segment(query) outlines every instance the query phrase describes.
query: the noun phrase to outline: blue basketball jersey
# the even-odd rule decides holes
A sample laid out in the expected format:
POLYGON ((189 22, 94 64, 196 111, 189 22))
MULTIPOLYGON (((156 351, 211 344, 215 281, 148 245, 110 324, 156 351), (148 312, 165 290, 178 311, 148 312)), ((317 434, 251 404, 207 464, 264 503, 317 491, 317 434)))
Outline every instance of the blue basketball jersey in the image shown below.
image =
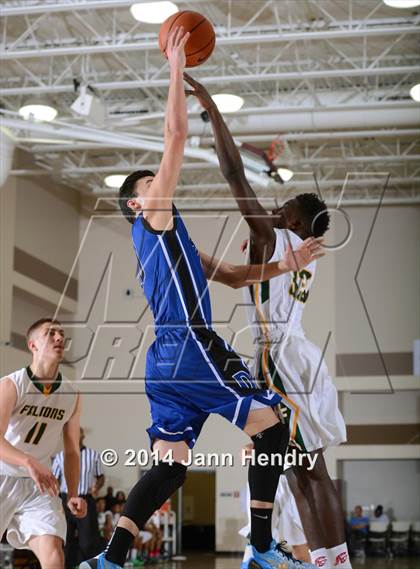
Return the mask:
POLYGON ((243 430, 254 400, 263 405, 275 406, 282 400, 278 395, 260 387, 250 373, 244 361, 211 327, 211 309, 207 282, 199 255, 175 206, 173 212, 173 229, 165 231, 157 231, 151 228, 142 215, 138 216, 132 228, 132 238, 138 262, 138 278, 155 319, 157 338, 149 348, 146 359, 146 379, 145 386, 151 409, 152 424, 148 431, 151 443, 157 439, 172 441, 186 441, 189 446, 193 447, 209 414, 218 413, 243 430))
POLYGON ((210 327, 211 321, 211 308, 207 282, 197 248, 192 241, 178 212, 174 206, 173 211, 173 226, 172 230, 160 231, 154 230, 140 214, 133 225, 132 232, 133 243, 138 262, 137 276, 154 316, 156 327, 171 323, 198 324, 210 327))

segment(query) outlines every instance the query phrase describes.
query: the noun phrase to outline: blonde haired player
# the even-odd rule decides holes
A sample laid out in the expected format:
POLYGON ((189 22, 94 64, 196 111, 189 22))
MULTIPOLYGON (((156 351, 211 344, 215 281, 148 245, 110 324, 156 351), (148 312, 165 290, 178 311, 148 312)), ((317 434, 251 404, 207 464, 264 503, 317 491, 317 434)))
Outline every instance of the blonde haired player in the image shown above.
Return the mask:
POLYGON ((15 549, 31 549, 40 561, 42 569, 64 569, 63 545, 66 534, 66 522, 62 504, 58 494, 58 483, 51 471, 51 457, 56 452, 62 435, 64 447, 65 473, 68 489, 68 507, 76 517, 86 516, 86 502, 77 495, 80 465, 79 451, 80 413, 80 397, 58 370, 64 354, 64 332, 60 323, 54 319, 44 318, 32 324, 27 333, 27 345, 32 354, 31 364, 7 375, 0 380, 0 396, 2 403, 0 410, 0 501, 2 505, 0 519, 0 537, 7 531, 7 540, 15 549))

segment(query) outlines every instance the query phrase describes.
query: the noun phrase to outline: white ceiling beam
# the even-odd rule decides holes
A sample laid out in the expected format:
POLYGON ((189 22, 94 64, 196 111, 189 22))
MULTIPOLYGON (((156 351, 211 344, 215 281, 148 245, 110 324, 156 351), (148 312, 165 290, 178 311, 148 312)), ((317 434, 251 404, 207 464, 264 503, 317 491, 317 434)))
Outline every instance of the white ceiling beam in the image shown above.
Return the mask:
MULTIPOLYGON (((314 79, 323 79, 349 77, 370 77, 395 75, 416 74, 420 73, 420 66, 414 65, 410 66, 402 66, 350 69, 330 69, 269 73, 263 74, 219 75, 196 78, 207 85, 215 85, 237 83, 244 83, 314 79)), ((89 85, 95 89, 112 91, 117 90, 126 90, 146 88, 169 87, 169 78, 163 79, 150 79, 126 81, 95 82, 89 80, 89 85)), ((74 92, 74 85, 71 83, 63 85, 27 86, 0 89, 0 96, 32 95, 74 92)))
MULTIPOLYGON (((375 138, 419 137, 420 137, 420 129, 378 129, 376 130, 366 130, 317 132, 279 133, 278 135, 281 140, 291 142, 299 141, 352 139, 375 138)), ((115 144, 109 143, 101 143, 93 144, 80 142, 82 143, 60 144, 38 144, 32 145, 30 149, 33 153, 38 154, 53 152, 62 152, 116 148, 115 144)), ((261 135, 257 134, 250 134, 240 136, 239 142, 272 142, 277 135, 271 134, 261 135)), ((205 137, 200 140, 203 145, 208 145, 214 142, 214 137, 205 137)), ((26 142, 25 138, 21 138, 18 142, 22 143, 26 142)))
MULTIPOLYGON (((68 124, 62 122, 48 123, 43 123, 13 118, 6 117, 2 117, 1 125, 9 128, 56 135, 65 136, 72 138, 76 136, 82 140, 100 142, 105 138, 109 138, 110 142, 115 141, 116 144, 121 143, 126 144, 133 149, 149 151, 163 152, 164 146, 163 140, 160 142, 131 137, 130 135, 122 134, 68 124)), ((185 146, 184 155, 191 158, 204 160, 208 162, 218 164, 218 158, 213 150, 185 146)), ((248 179, 260 182, 262 179, 253 172, 246 169, 248 179)), ((9 115, 14 115, 15 113, 8 111, 2 111, 9 115)), ((265 182, 266 187, 269 182, 268 177, 265 182)))
MULTIPOLYGON (((377 162, 384 163, 420 162, 420 155, 413 155, 388 155, 356 156, 336 157, 332 156, 319 158, 295 158, 297 159, 285 158, 282 162, 281 157, 275 161, 291 167, 298 167, 303 164, 320 165, 332 164, 338 166, 347 163, 373 163, 377 162)), ((109 173, 120 174, 130 172, 136 169, 144 169, 157 171, 160 165, 158 162, 151 164, 119 164, 107 166, 77 167, 55 169, 53 173, 58 173, 64 175, 88 175, 94 173, 109 173)), ((220 169, 219 163, 201 162, 184 162, 181 170, 186 171, 220 169)), ((52 171, 44 169, 15 169, 10 171, 10 175, 18 177, 27 176, 37 176, 50 175, 52 171)))
MULTIPOLYGON (((370 129, 411 127, 419 123, 420 115, 419 104, 407 101, 398 103, 394 102, 391 107, 379 101, 374 105, 329 105, 311 108, 277 109, 264 113, 254 113, 250 112, 246 120, 240 115, 227 119, 228 126, 231 133, 238 137, 252 133, 266 135, 272 131, 274 139, 276 133, 299 130, 304 131, 324 131, 330 129, 335 130, 371 128, 370 129)), ((202 121, 195 119, 189 120, 189 131, 190 135, 200 136, 203 129, 202 121)))
MULTIPOLYGON (((43 0, 37 4, 29 4, 25 1, 19 5, 10 4, 2 7, 0 13, 3 16, 23 16, 32 14, 51 13, 74 11, 105 9, 128 7, 135 3, 143 3, 151 0, 80 0, 51 3, 47 3, 43 0)), ((207 0, 188 0, 188 4, 195 3, 200 3, 207 2, 207 0)))
MULTIPOLYGON (((346 184, 346 189, 357 188, 379 187, 383 186, 387 178, 387 174, 377 173, 376 177, 364 178, 356 178, 319 180, 318 185, 321 190, 329 190, 334 187, 341 188, 346 184)), ((211 191, 220 191, 224 190, 229 191, 229 186, 225 183, 198 183, 177 186, 177 192, 186 191, 184 192, 205 193, 211 191)), ((270 190, 277 189, 282 191, 307 190, 314 189, 315 183, 311 173, 308 171, 308 180, 295 181, 291 181, 282 185, 270 181, 270 190)), ((390 188, 394 186, 411 186, 416 185, 420 187, 420 177, 414 177, 410 178, 404 177, 393 177, 391 176, 387 187, 390 188)), ((115 190, 107 188, 95 188, 93 191, 95 195, 110 195, 115 194, 115 190)), ((258 181, 255 187, 259 188, 258 181)))
MULTIPOLYGON (((366 27, 335 30, 290 32, 236 34, 234 29, 231 36, 221 35, 216 38, 216 45, 223 46, 269 43, 283 43, 299 41, 339 40, 363 37, 411 34, 420 34, 420 25, 397 25, 382 27, 366 27)), ((123 43, 106 41, 102 44, 98 44, 95 37, 95 45, 65 46, 46 48, 32 47, 28 49, 9 49, 4 45, 0 51, 0 57, 5 60, 12 59, 16 60, 29 58, 67 56, 73 55, 110 53, 135 51, 135 52, 155 50, 159 49, 158 42, 154 39, 123 43)))
MULTIPOLYGON (((347 108, 343 105, 318 108, 291 108, 270 109, 270 116, 260 116, 250 108, 250 116, 245 120, 240 117, 229 118, 228 125, 231 132, 236 136, 262 133, 265 137, 271 131, 273 140, 279 133, 296 132, 294 129, 325 132, 325 129, 360 129, 367 127, 379 129, 405 126, 409 127, 417 123, 419 118, 419 107, 413 102, 409 102, 369 105, 359 105, 347 108)), ((161 153, 162 143, 144 137, 118 131, 88 128, 57 121, 50 123, 38 123, 15 118, 18 114, 3 109, 2 124, 26 133, 32 131, 63 140, 67 138, 72 145, 76 141, 116 148, 156 150, 161 153), (6 117, 12 115, 13 119, 6 117)), ((189 135, 201 136, 203 129, 202 121, 189 119, 189 135)), ((61 145, 57 144, 52 150, 60 151, 61 145)), ((19 134, 21 144, 24 140, 24 136, 19 134)), ((188 152, 195 150, 187 145, 188 152)), ((408 131, 413 134, 413 128, 408 131)))
MULTIPOLYGON (((55 173, 66 175, 74 175, 98 173, 123 173, 130 172, 136 169, 144 169, 156 171, 160 165, 159 163, 147 164, 140 163, 140 164, 130 164, 106 166, 88 167, 80 167, 62 168, 58 170, 54 170, 55 173)), ((50 175, 52 171, 44 169, 15 169, 10 171, 10 175, 19 177, 24 176, 37 176, 50 175)), ((182 166, 182 170, 206 170, 219 168, 218 164, 207 162, 184 162, 182 166)))
MULTIPOLYGON (((387 138, 420 137, 420 129, 379 129, 375 130, 333 131, 316 132, 286 133, 279 132, 278 136, 280 140, 290 142, 326 140, 348 140, 370 138, 387 138)), ((240 142, 272 142, 276 137, 272 134, 250 134, 240 136, 240 142)), ((214 143, 214 137, 210 136, 201 139, 202 145, 208 145, 214 143)), ((51 145, 47 148, 54 149, 51 145)), ((43 148, 41 145, 39 148, 43 148)))
MULTIPOLYGON (((208 211, 231 211, 238 212, 238 207, 236 203, 232 203, 231 199, 223 201, 218 198, 215 200, 208 200, 204 203, 191 203, 192 198, 188 198, 188 204, 183 202, 175 197, 178 209, 182 212, 195 211, 199 211, 203 212, 208 211)), ((395 206, 420 205, 420 194, 418 197, 402 196, 398 198, 384 198, 381 203, 381 207, 386 206, 395 206)), ((342 205, 346 207, 377 207, 379 202, 379 197, 375 198, 357 198, 342 199, 342 205)), ((270 200, 263 204, 266 210, 274 209, 277 205, 274 200, 270 200)), ((336 207, 337 203, 337 199, 327 199, 325 201, 327 206, 336 207)))
MULTIPOLYGON (((292 106, 288 105, 281 105, 281 102, 277 102, 277 106, 272 106, 268 105, 259 107, 249 107, 245 105, 240 110, 227 114, 225 118, 231 125, 233 118, 261 115, 267 115, 274 116, 280 114, 288 114, 297 112, 302 113, 311 113, 339 111, 352 111, 385 110, 391 111, 402 110, 418 110, 418 104, 408 98, 395 101, 391 101, 383 102, 380 98, 373 102, 357 102, 337 103, 326 100, 315 106, 296 104, 292 106)), ((143 113, 136 118, 130 117, 118 121, 119 125, 129 128, 138 124, 158 119, 164 120, 165 116, 165 112, 161 112, 143 113)), ((202 114, 203 109, 188 109, 190 121, 192 117, 197 118, 202 114)), ((413 115, 413 123, 417 117, 413 115)))

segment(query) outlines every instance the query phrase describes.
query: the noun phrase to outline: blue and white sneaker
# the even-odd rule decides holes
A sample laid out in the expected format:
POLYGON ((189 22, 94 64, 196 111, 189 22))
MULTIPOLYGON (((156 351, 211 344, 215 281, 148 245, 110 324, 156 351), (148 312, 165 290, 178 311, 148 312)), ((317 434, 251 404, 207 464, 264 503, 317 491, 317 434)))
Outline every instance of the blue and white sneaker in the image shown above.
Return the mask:
POLYGON ((79 565, 79 569, 124 569, 120 566, 105 559, 105 553, 103 552, 96 557, 83 562, 79 565))
POLYGON ((316 567, 312 564, 299 561, 294 558, 292 554, 287 551, 283 548, 283 544, 277 544, 273 539, 269 551, 260 554, 254 547, 250 546, 252 551, 252 556, 247 560, 242 562, 241 569, 316 569, 316 567))

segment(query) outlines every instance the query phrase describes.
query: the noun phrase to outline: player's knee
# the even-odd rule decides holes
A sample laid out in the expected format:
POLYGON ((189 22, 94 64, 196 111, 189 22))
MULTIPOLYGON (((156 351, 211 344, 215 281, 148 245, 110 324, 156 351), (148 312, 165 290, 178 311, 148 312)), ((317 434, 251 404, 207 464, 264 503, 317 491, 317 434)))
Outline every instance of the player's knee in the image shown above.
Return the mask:
POLYGON ((275 425, 259 433, 252 437, 254 445, 255 458, 255 462, 250 464, 249 471, 249 479, 251 500, 255 501, 273 503, 276 490, 278 485, 279 477, 283 470, 282 461, 288 445, 289 439, 289 431, 287 426, 277 421, 275 425), (273 455, 277 455, 280 460, 276 461, 273 455), (262 463, 259 459, 263 455, 264 455, 262 463))
POLYGON ((320 482, 329 481, 330 477, 323 457, 322 452, 311 453, 311 461, 307 460, 304 462, 302 467, 297 469, 301 477, 303 477, 307 480, 314 482, 320 482))
POLYGON ((39 553, 39 559, 42 569, 64 569, 64 554, 61 541, 58 544, 53 542, 45 544, 45 545, 39 553))
POLYGON ((272 407, 264 407, 266 408, 252 410, 248 415, 247 421, 244 430, 248 435, 253 436, 258 433, 275 425, 279 420, 274 411, 272 407))
POLYGON ((310 490, 311 481, 306 472, 302 467, 295 467, 287 470, 286 475, 290 488, 294 497, 297 502, 305 497, 310 490))

